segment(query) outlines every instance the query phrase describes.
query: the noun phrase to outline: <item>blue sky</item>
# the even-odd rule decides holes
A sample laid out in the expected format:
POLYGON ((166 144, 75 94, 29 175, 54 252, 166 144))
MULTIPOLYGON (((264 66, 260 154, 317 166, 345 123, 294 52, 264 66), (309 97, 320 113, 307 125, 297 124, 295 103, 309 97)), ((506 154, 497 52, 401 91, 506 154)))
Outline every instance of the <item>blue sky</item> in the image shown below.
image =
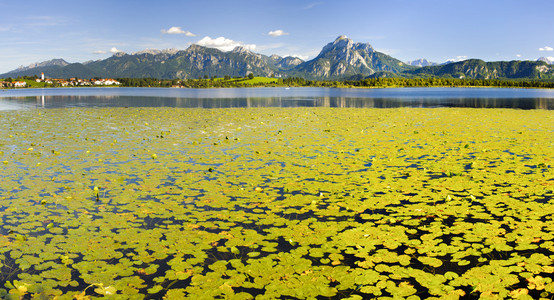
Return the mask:
POLYGON ((147 49, 186 48, 194 43, 227 49, 240 44, 262 54, 294 55, 306 59, 314 58, 322 47, 340 35, 345 35, 357 42, 368 42, 377 50, 404 61, 425 58, 438 63, 451 59, 479 58, 487 61, 508 60, 535 60, 540 57, 554 57, 554 1, 550 0, 379 0, 306 1, 298 0, 275 1, 271 0, 195 1, 164 0, 150 1, 106 1, 102 0, 88 1, 37 1, 33 0, 19 1, 0 0, 0 73, 7 72, 19 66, 61 57, 71 63, 108 58, 114 51, 135 52, 147 49))

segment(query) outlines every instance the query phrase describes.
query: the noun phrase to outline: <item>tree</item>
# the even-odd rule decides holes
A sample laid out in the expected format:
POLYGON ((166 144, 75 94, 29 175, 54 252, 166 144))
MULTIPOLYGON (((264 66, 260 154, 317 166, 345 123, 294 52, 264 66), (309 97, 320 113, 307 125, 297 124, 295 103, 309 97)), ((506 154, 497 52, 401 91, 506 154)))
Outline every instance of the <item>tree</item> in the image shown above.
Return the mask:
POLYGON ((253 79, 254 77, 253 73, 250 73, 248 76, 249 79, 253 79))

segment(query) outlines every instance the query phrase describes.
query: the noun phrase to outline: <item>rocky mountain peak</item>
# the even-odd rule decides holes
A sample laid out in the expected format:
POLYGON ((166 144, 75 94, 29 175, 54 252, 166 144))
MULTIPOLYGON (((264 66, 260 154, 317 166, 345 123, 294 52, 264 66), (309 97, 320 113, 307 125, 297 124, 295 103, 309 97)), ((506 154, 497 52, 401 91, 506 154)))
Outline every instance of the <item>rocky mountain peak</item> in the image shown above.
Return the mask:
POLYGON ((551 59, 551 57, 540 57, 540 58, 536 60, 538 61, 542 61, 547 63, 548 64, 554 64, 554 60, 551 59))
POLYGON ((35 68, 42 67, 59 66, 63 67, 69 65, 69 63, 63 59, 59 58, 61 59, 54 59, 37 63, 30 64, 29 66, 21 66, 15 70, 13 71, 24 71, 35 68))
POLYGON ((180 50, 172 48, 168 48, 170 49, 157 50, 159 49, 147 49, 140 51, 132 53, 131 54, 131 55, 135 55, 148 54, 153 55, 166 54, 173 55, 179 52, 180 50))
POLYGON ((337 37, 333 43, 340 43, 342 41, 347 41, 345 42, 351 41, 353 40, 349 39, 346 35, 341 35, 337 37))
POLYGON ((424 58, 420 59, 417 59, 412 61, 408 61, 407 64, 411 66, 423 67, 430 66, 438 65, 437 63, 431 62, 426 59, 422 59, 424 58))
POLYGON ((334 41, 324 46, 318 57, 326 57, 330 55, 337 57, 337 54, 341 59, 345 59, 349 60, 353 55, 356 56, 363 53, 359 52, 365 52, 369 53, 374 51, 373 47, 367 43, 354 43, 352 39, 347 38, 345 35, 341 35, 334 41), (353 53, 357 51, 359 53, 353 53))
POLYGON ((253 53, 248 49, 247 48, 240 46, 238 46, 234 48, 231 52, 235 53, 244 54, 248 54, 253 53))
POLYGON ((310 74, 314 74, 320 78, 338 78, 348 76, 361 74, 366 76, 371 75, 379 71, 384 71, 396 73, 406 69, 405 65, 401 62, 393 58, 382 53, 376 52, 370 44, 366 43, 355 43, 346 36, 342 35, 332 42, 323 47, 318 56, 312 60, 298 65, 296 69, 310 74))
POLYGON ((344 35, 340 35, 342 36, 337 37, 335 41, 332 43, 335 45, 340 45, 351 46, 353 43, 353 41, 346 36, 344 35))
POLYGON ((296 57, 288 56, 283 58, 278 56, 277 57, 279 58, 275 60, 275 62, 276 66, 280 68, 285 70, 289 70, 303 63, 303 60, 300 59, 296 57))
POLYGON ((141 51, 130 53, 133 55, 140 55, 145 54, 156 55, 161 53, 161 51, 156 49, 146 49, 141 51))
POLYGON ((189 46, 186 50, 186 51, 190 52, 201 51, 205 49, 206 49, 206 47, 195 44, 193 44, 189 46))
POLYGON ((181 52, 181 50, 174 48, 167 48, 169 49, 165 49, 161 50, 161 53, 165 54, 169 54, 172 55, 177 54, 180 50, 181 52))
POLYGON ((346 51, 352 48, 353 42, 352 40, 347 38, 345 35, 341 35, 334 41, 330 43, 323 47, 322 51, 320 52, 319 56, 328 52, 335 50, 346 51))
POLYGON ((296 64, 296 65, 301 63, 304 62, 303 60, 297 57, 292 56, 288 56, 282 59, 291 62, 289 63, 295 64, 296 64))

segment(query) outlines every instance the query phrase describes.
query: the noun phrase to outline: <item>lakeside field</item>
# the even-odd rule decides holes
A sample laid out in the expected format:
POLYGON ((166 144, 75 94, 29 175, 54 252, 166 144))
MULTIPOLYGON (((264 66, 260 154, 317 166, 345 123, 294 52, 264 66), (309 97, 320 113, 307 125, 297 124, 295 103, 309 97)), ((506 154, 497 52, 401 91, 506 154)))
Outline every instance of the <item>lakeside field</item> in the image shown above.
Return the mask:
POLYGON ((549 298, 554 296, 554 241, 553 200, 554 114, 547 110, 479 109, 341 109, 313 108, 197 109, 157 108, 82 108, 76 109, 21 110, 0 112, 0 158, 2 170, 0 184, 0 297, 9 299, 32 298, 84 299, 108 296, 122 299, 165 298, 209 298, 258 299, 328 297, 358 299, 378 296, 414 299, 443 298, 549 298))

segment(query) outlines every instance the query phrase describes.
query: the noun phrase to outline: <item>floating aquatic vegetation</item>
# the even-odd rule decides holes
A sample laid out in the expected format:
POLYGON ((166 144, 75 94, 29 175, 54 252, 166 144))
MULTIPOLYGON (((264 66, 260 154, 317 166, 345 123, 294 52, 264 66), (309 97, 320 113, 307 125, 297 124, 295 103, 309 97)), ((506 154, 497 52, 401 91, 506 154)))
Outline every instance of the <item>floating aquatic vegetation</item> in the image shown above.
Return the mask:
POLYGON ((0 112, 0 245, 0 297, 9 299, 32 298, 87 299, 117 296, 124 299, 159 298, 311 298, 322 297, 360 299, 371 297, 420 299, 433 297, 454 298, 554 297, 554 219, 554 172, 554 113, 547 111, 464 109, 339 109, 311 108, 201 109, 149 108, 86 109, 80 108, 0 112))

